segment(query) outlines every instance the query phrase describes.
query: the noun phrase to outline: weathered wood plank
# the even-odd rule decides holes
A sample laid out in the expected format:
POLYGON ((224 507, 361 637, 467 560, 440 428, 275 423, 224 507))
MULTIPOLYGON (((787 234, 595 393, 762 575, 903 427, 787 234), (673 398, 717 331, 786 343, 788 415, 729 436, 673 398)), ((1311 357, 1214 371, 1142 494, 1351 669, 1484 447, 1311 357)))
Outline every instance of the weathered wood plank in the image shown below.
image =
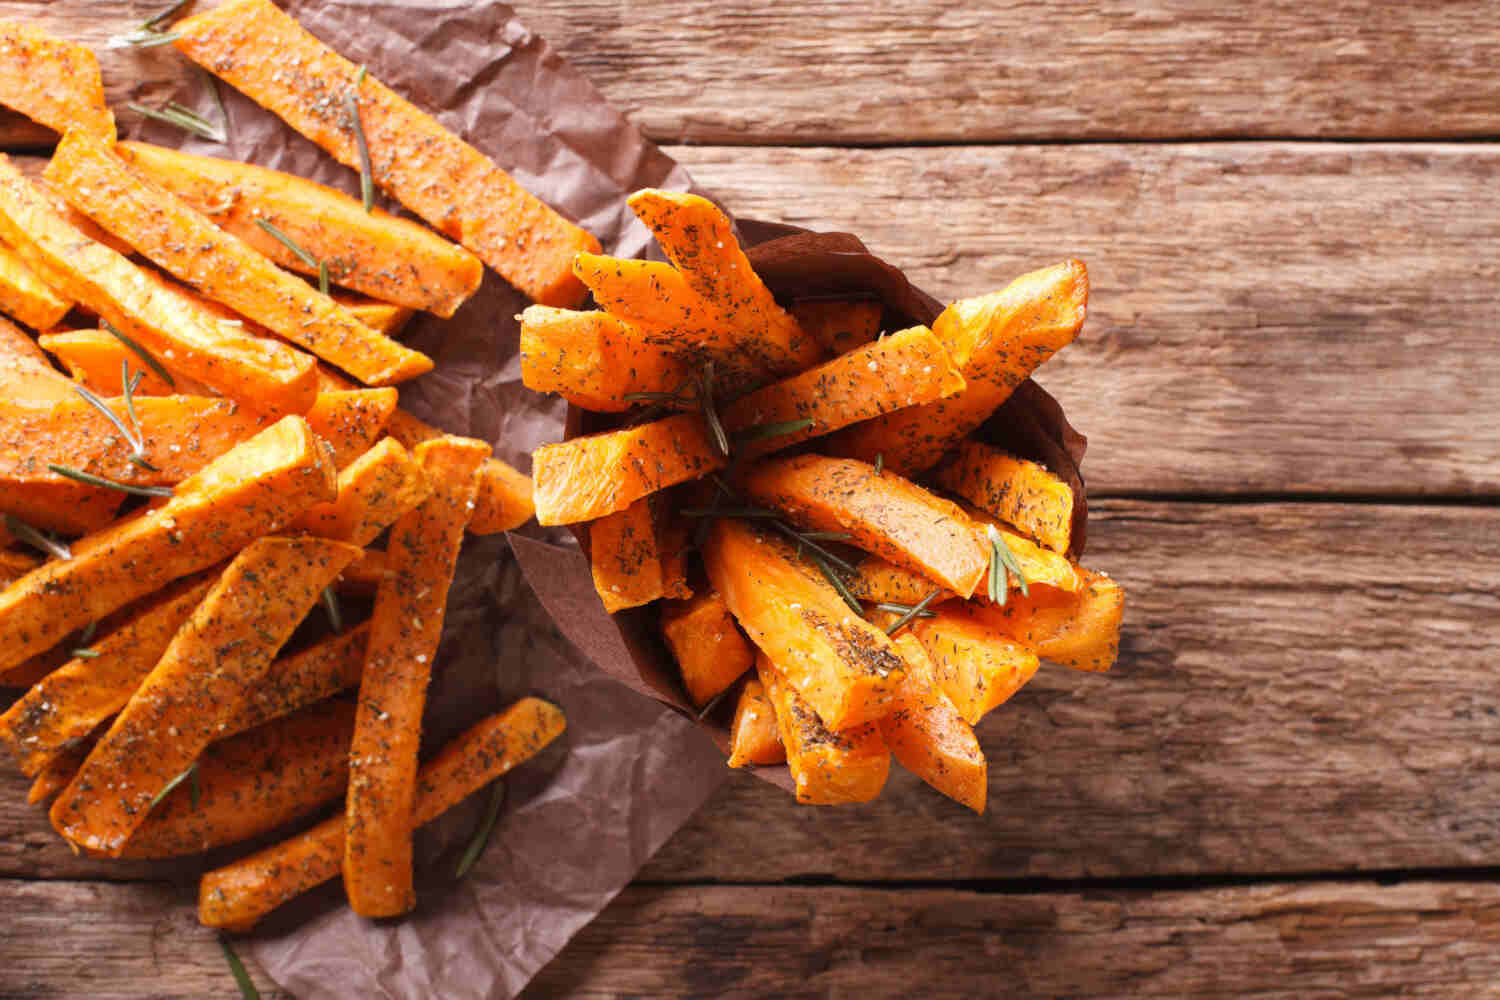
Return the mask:
MULTIPOLYGON (((1253 5, 1174 2, 1148 8, 1123 0, 1089 3, 1034 0, 979 6, 956 0, 851 4, 830 0, 784 5, 708 0, 648 0, 623 6, 610 0, 524 0, 516 5, 527 24, 550 40, 650 134, 664 141, 777 144, 1027 141, 1088 138, 1319 137, 1391 138, 1480 136, 1500 133, 1500 86, 1490 68, 1500 60, 1500 11, 1483 0, 1371 7, 1361 3, 1305 4, 1284 0, 1253 5)), ((4 0, 0 17, 26 17, 96 47, 163 6, 165 0, 4 0)), ((168 53, 102 52, 111 101, 168 93, 188 83, 186 67, 168 53)), ((13 145, 21 133, 0 122, 0 143, 13 145)))
MULTIPOLYGON (((1106 501, 1094 508, 1088 563, 1120 577, 1129 592, 1122 661, 1112 674, 1098 677, 1049 668, 981 727, 991 764, 990 810, 976 818, 902 772, 872 806, 832 809, 801 807, 750 775, 737 778, 668 844, 641 876, 649 880, 762 882, 812 874, 852 880, 964 879, 1329 871, 1489 865, 1500 855, 1500 696, 1494 681, 1494 623, 1500 607, 1500 509, 1326 504, 1224 505, 1106 501)), ((154 870, 74 856, 58 841, 7 765, 0 778, 0 876, 135 878, 154 870)))
POLYGON ((1500 315, 1500 207, 1490 195, 1500 181, 1500 145, 1372 146, 1254 143, 1185 146, 1138 145, 838 150, 673 147, 670 152, 738 214, 856 232, 935 295, 952 298, 1000 287, 1021 271, 1073 255, 1089 263, 1093 292, 1082 340, 1043 367, 1039 380, 1063 400, 1070 417, 1092 440, 1085 471, 1092 491, 1164 491, 1496 495, 1500 488, 1500 355, 1492 349, 1500 315))
MULTIPOLYGON (((228 997, 240 995, 214 933, 196 924, 191 893, 148 884, 117 884, 0 880, 0 908, 5 914, 5 931, 0 936, 0 997, 29 998, 89 996, 95 1000, 132 1000, 149 997, 228 997)), ((236 949, 264 998, 287 998, 255 964, 246 948, 236 949)))
POLYGON ((1012 895, 923 890, 697 887, 631 887, 536 978, 523 997, 710 996, 845 997, 1215 997, 1308 998, 1493 996, 1500 960, 1500 888, 1492 884, 1415 883, 1386 888, 1354 883, 1316 883, 1188 892, 1107 892, 1012 895))

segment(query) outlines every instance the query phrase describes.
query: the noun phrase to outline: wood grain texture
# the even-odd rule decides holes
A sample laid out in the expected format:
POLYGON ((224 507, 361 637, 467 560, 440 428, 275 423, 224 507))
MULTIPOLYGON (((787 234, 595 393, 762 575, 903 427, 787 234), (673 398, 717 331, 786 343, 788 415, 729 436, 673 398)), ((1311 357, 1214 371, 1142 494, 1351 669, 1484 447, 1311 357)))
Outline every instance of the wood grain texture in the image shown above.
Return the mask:
POLYGON ((1108 892, 1013 895, 924 890, 694 887, 631 887, 534 981, 523 997, 706 996, 848 997, 1248 997, 1266 998, 1493 997, 1500 966, 1500 886, 1416 883, 1391 887, 1332 882, 1184 892, 1108 892))
MULTIPOLYGON (((133 1000, 150 997, 231 997, 240 995, 214 933, 196 924, 191 892, 146 884, 122 885, 93 883, 2 880, 0 884, 0 909, 6 914, 4 932, 0 934, 0 997, 34 999, 88 996, 94 1000, 133 1000)), ((288 999, 250 959, 247 948, 235 948, 265 1000, 288 999)))
POLYGON ((855 232, 934 295, 950 299, 998 288, 1023 271, 1075 255, 1090 265, 1091 301, 1081 339, 1042 368, 1038 380, 1059 397, 1092 444, 1084 469, 1091 491, 1496 496, 1500 486, 1500 355, 1492 349, 1500 315, 1500 205, 1490 194, 1500 182, 1500 145, 1234 144, 820 150, 675 147, 669 151, 737 214, 855 232))
MULTIPOLYGON (((1483 0, 1373 6, 1352 0, 1312 5, 1283 0, 1259 4, 1208 4, 1186 0, 1144 5, 1126 0, 1017 0, 1003 4, 975 4, 957 0, 847 2, 810 0, 793 5, 705 0, 517 0, 518 12, 652 136, 663 141, 751 144, 1038 141, 1066 139, 1253 137, 1457 138, 1500 134, 1500 81, 1490 69, 1500 60, 1500 10, 1483 0)), ((3 0, 0 18, 24 17, 96 48, 163 6, 165 0, 3 0)), ((191 84, 185 62, 161 52, 101 51, 110 102, 165 96, 191 84)), ((47 136, 12 120, 0 123, 0 145, 47 136)))

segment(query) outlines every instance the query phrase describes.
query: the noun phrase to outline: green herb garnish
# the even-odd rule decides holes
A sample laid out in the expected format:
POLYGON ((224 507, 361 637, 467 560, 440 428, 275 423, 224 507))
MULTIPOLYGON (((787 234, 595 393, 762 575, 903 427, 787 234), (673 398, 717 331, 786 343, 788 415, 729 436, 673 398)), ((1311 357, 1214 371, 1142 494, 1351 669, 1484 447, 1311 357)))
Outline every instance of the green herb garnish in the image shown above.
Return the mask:
POLYGON ((167 123, 208 140, 221 143, 227 141, 227 137, 222 130, 194 111, 174 101, 170 101, 160 108, 153 108, 133 102, 126 104, 127 108, 149 118, 167 123))
POLYGON ((101 320, 101 324, 104 329, 118 340, 133 353, 155 374, 160 378, 171 388, 175 390, 176 386, 175 380, 169 371, 148 351, 133 339, 122 332, 106 320, 101 320))
POLYGON ((71 551, 68 545, 7 512, 3 519, 6 530, 17 539, 55 558, 64 560, 72 558, 71 551))
MULTIPOLYGON (((941 589, 935 589, 929 593, 916 605, 907 607, 901 617, 885 630, 888 636, 893 635, 917 617, 934 617, 935 613, 928 610, 929 605, 941 594, 941 589)), ((894 609, 902 607, 901 605, 883 603, 876 606, 884 610, 895 612, 894 609)))
POLYGON ((245 967, 230 945, 227 939, 221 936, 219 942, 232 975, 236 982, 243 1000, 260 1000, 260 995, 245 967))
POLYGON ((196 775, 197 765, 196 761, 185 770, 172 779, 155 795, 148 806, 148 811, 152 809, 177 787, 185 781, 196 775))
POLYGON ((263 218, 256 218, 255 222, 261 229, 281 243, 304 263, 309 268, 317 269, 323 266, 321 262, 297 243, 287 234, 268 220, 263 218))
MULTIPOLYGON (((373 211, 373 170, 369 147, 360 116, 355 91, 351 90, 345 94, 345 108, 355 140, 360 164, 360 176, 362 203, 366 214, 373 211)), ((362 83, 366 74, 366 68, 361 65, 355 84, 356 91, 362 83)))
POLYGON ((989 574, 988 596, 993 603, 1004 605, 1008 601, 1009 578, 1013 574, 1023 595, 1029 596, 1029 584, 1014 555, 1006 544, 1002 535, 993 525, 987 525, 987 533, 992 547, 989 574))
POLYGON ((455 871, 455 878, 463 878, 482 854, 488 843, 505 798, 505 785, 497 780, 494 784, 486 813, 472 840, 466 849, 455 871))
POLYGON ((863 607, 833 566, 828 563, 825 559, 815 556, 814 561, 824 576, 844 601, 856 614, 863 616, 865 612, 863 607))
POLYGON ((151 497, 173 497, 173 491, 170 487, 160 486, 144 486, 122 483, 91 474, 72 467, 55 463, 49 463, 48 468, 56 474, 83 484, 112 489, 131 495, 151 497))
POLYGON ((816 422, 810 418, 770 423, 755 426, 736 433, 734 437, 735 443, 742 444, 794 434, 813 427, 816 422))

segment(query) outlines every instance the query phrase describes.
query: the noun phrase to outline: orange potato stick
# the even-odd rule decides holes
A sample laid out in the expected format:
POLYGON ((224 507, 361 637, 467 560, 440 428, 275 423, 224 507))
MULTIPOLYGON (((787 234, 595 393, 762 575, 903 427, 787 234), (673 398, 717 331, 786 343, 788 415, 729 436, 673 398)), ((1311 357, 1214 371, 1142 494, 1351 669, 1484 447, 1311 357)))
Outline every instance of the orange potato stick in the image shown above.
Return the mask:
POLYGON ((56 149, 44 176, 76 207, 152 261, 210 299, 224 305, 370 385, 387 385, 405 381, 432 369, 431 359, 364 325, 329 296, 278 267, 246 242, 223 229, 166 189, 133 173, 109 146, 77 130, 70 130, 56 149))
POLYGON ((35 527, 68 535, 81 535, 101 530, 113 520, 124 496, 118 492, 74 483, 34 483, 10 486, 0 491, 0 513, 11 513, 35 527))
MULTIPOLYGON (((479 288, 484 267, 476 256, 419 225, 376 208, 367 213, 359 200, 337 190, 288 173, 240 162, 192 154, 143 143, 123 142, 116 147, 121 158, 137 173, 154 181, 283 268, 314 275, 319 271, 267 232, 257 220, 267 221, 315 259, 326 264, 331 282, 369 296, 392 316, 399 315, 398 306, 448 317, 479 288)), ((394 332, 367 321, 368 325, 389 333, 394 332)))
POLYGON ((10 159, 0 157, 0 234, 52 287, 96 313, 150 351, 171 371, 184 374, 254 408, 276 414, 305 412, 315 401, 317 375, 314 359, 284 344, 249 334, 237 325, 209 312, 115 251, 86 237, 51 206, 47 198, 16 169, 10 159))
POLYGON ((1034 675, 1039 665, 1036 654, 1000 632, 978 608, 953 600, 936 608, 936 617, 915 619, 910 625, 931 659, 935 681, 966 722, 974 726, 989 711, 1006 701, 1034 675))
MULTIPOLYGON (((297 835, 205 875, 199 885, 199 919, 204 925, 234 931, 247 931, 265 915, 296 896, 338 876, 345 851, 345 817, 339 814, 297 835)), ((565 731, 565 721, 561 710, 540 699, 526 698, 464 732, 419 769, 412 826, 428 824, 465 798, 535 755, 565 731)))
POLYGON ((789 378, 754 391, 725 408, 722 419, 729 433, 746 437, 736 446, 736 456, 747 460, 757 458, 882 414, 961 393, 965 384, 943 348, 926 327, 916 326, 863 346, 789 378), (807 426, 776 433, 774 425, 809 421, 807 426))
POLYGON ((23 552, 7 548, 0 550, 0 586, 7 584, 23 576, 35 568, 42 560, 23 552))
POLYGON ((756 660, 758 676, 774 709, 786 759, 794 781, 797 801, 805 804, 828 805, 869 802, 880 795, 889 774, 891 756, 876 721, 841 731, 830 730, 768 657, 763 652, 756 660))
MULTIPOLYGON (((665 503, 657 502, 652 505, 657 539, 657 549, 660 554, 662 577, 662 596, 675 599, 686 599, 693 596, 693 590, 688 580, 688 555, 692 548, 691 528, 687 520, 672 513, 665 503)), ((665 494, 655 494, 652 499, 660 501, 665 494)))
POLYGON ((575 252, 600 250, 598 241, 526 191, 493 162, 363 70, 329 49, 268 0, 232 0, 221 6, 173 24, 177 49, 275 114, 346 166, 360 168, 359 135, 363 135, 371 159, 372 181, 442 233, 457 240, 533 301, 558 306, 575 306, 585 294, 570 270, 575 252), (357 119, 346 112, 351 100, 357 119))
POLYGON ((197 853, 257 836, 303 816, 337 797, 345 789, 348 773, 348 749, 355 713, 354 702, 338 700, 310 706, 296 713, 208 745, 196 762, 197 795, 188 781, 178 785, 155 805, 118 854, 123 858, 167 858, 197 853))
POLYGON ((607 611, 611 613, 648 603, 663 596, 663 571, 650 498, 642 498, 623 510, 591 522, 588 527, 588 545, 594 585, 607 611))
POLYGON ((661 630, 668 647, 679 664, 684 685, 694 705, 702 708, 747 672, 754 663, 754 649, 741 633, 722 596, 711 590, 685 600, 665 603, 661 613, 661 630))
POLYGON ((60 360, 75 381, 103 396, 117 396, 122 394, 121 361, 128 361, 133 377, 137 372, 142 375, 134 393, 136 397, 177 395, 208 396, 217 395, 212 389, 182 375, 173 374, 174 385, 165 381, 115 337, 102 328, 46 332, 37 338, 37 343, 60 360))
POLYGON ((362 673, 369 628, 366 622, 342 632, 327 636, 298 652, 280 657, 273 663, 260 683, 251 690, 237 706, 225 730, 229 734, 242 732, 264 724, 357 686, 362 673))
POLYGON ((938 466, 933 474, 935 483, 1034 539, 1044 547, 1058 553, 1066 553, 1070 547, 1074 500, 1073 491, 1069 485, 1037 463, 1015 458, 992 446, 975 440, 965 440, 950 460, 938 466))
POLYGON ((450 437, 422 443, 415 451, 432 490, 428 498, 393 525, 386 555, 390 574, 377 591, 360 694, 356 729, 350 748, 351 772, 345 813, 347 834, 343 868, 350 906, 362 916, 387 916, 407 912, 416 901, 412 887, 412 808, 416 791, 417 755, 426 691, 443 624, 448 591, 477 488, 476 472, 488 453, 487 446, 466 438, 450 437))
POLYGON ((336 500, 309 508, 293 525, 291 529, 364 546, 374 540, 385 528, 426 499, 431 491, 420 465, 396 440, 387 437, 375 445, 340 472, 336 500))
POLYGON ((806 528, 850 533, 854 545, 924 574, 945 588, 967 598, 988 576, 991 549, 979 540, 979 530, 959 507, 888 471, 879 474, 870 464, 810 454, 769 461, 748 472, 744 489, 754 500, 786 513, 791 520, 806 528))
POLYGON ((106 104, 98 60, 93 52, 85 46, 55 38, 33 25, 4 21, 0 26, 0 102, 31 119, 60 133, 71 127, 81 127, 104 140, 113 141, 116 134, 114 118, 106 104))
POLYGON ((336 477, 321 445, 301 417, 288 417, 234 448, 179 485, 173 498, 139 516, 127 518, 75 545, 72 559, 47 562, 0 592, 0 671, 5 671, 61 641, 66 635, 178 578, 220 562, 255 539, 288 523, 310 505, 333 497, 336 477))
POLYGON ((844 353, 876 339, 880 329, 883 307, 880 302, 871 300, 827 300, 813 299, 793 303, 789 310, 797 321, 802 330, 819 343, 827 355, 834 356, 844 353))
POLYGON ((984 608, 979 611, 984 620, 1049 661, 1080 670, 1099 672, 1109 671, 1118 656, 1119 636, 1124 610, 1124 592, 1117 582, 1102 573, 1092 572, 1079 567, 1082 585, 1074 595, 1040 589, 1029 596, 1013 594, 1005 606, 984 608))
POLYGON ((69 381, 53 367, 46 355, 35 341, 23 331, 0 316, 0 390, 11 404, 46 411, 60 401, 76 397, 76 393, 69 381))
POLYGON ((758 677, 749 677, 741 691, 730 731, 728 766, 735 768, 775 765, 786 762, 786 752, 781 740, 775 709, 758 677))
POLYGON ((852 612, 829 583, 797 558, 788 544, 760 533, 737 520, 717 520, 704 547, 703 556, 708 578, 753 643, 780 665, 789 683, 833 730, 845 730, 876 719, 888 711, 905 665, 883 631, 852 612))
POLYGON ((882 454, 886 467, 909 477, 929 468, 988 418, 1037 367, 1075 338, 1085 319, 1088 290, 1087 271, 1081 262, 1073 260, 1021 276, 1001 291, 952 304, 933 323, 933 331, 965 378, 967 387, 960 395, 895 412, 847 429, 830 440, 835 453, 869 461, 882 454))
POLYGON ((987 763, 973 730, 934 681, 932 661, 919 640, 908 632, 894 640, 908 667, 894 710, 879 721, 882 734, 896 760, 938 791, 982 815, 987 793, 987 763))
POLYGON ((340 589, 356 593, 373 595, 379 586, 389 575, 385 551, 374 549, 366 549, 360 558, 350 564, 340 578, 340 589))
POLYGON ((94 731, 97 726, 121 710, 164 653, 177 632, 212 586, 217 574, 209 574, 169 588, 158 600, 116 629, 90 643, 96 656, 72 658, 42 679, 0 717, 0 739, 14 752, 23 773, 34 776, 40 773, 56 755, 94 731))
POLYGON ((688 384, 694 372, 673 351, 642 336, 634 327, 603 312, 580 312, 543 306, 530 306, 522 313, 520 345, 523 383, 536 392, 556 392, 575 405, 599 412, 622 412, 642 402, 629 396, 644 393, 675 393, 688 384))
POLYGON ((0 310, 36 330, 47 330, 59 323, 72 307, 73 303, 58 294, 36 274, 14 250, 0 243, 0 310))
POLYGON ((688 286, 723 313, 743 349, 752 353, 772 372, 783 374, 799 371, 816 362, 823 355, 820 344, 801 330, 795 318, 780 306, 754 271, 736 239, 727 216, 714 204, 698 195, 643 188, 627 200, 638 217, 650 228, 673 264, 678 268, 688 286))
POLYGON ((73 779, 91 751, 95 741, 87 740, 71 747, 54 756, 35 778, 28 791, 27 804, 38 805, 50 800, 63 791, 73 779))
POLYGON ((533 453, 534 497, 539 524, 557 525, 597 519, 624 509, 639 499, 678 483, 697 478, 726 465, 726 458, 713 443, 703 418, 696 414, 682 414, 615 431, 573 438, 564 442, 542 446, 533 453))
POLYGON ((936 589, 940 592, 934 601, 943 601, 954 596, 951 591, 943 589, 924 574, 893 564, 878 556, 867 556, 855 565, 856 572, 845 579, 849 589, 859 599, 871 602, 917 605, 936 589))
POLYGON ((49 812, 53 826, 65 839, 86 849, 116 857, 147 816, 152 802, 226 729, 243 697, 264 677, 277 651, 345 565, 359 555, 359 548, 330 539, 270 537, 251 542, 230 564, 185 623, 49 812))
POLYGON ((356 298, 351 296, 335 295, 335 299, 356 318, 367 326, 389 336, 393 336, 404 327, 414 314, 414 309, 388 303, 356 298))
POLYGON ((331 447, 334 466, 342 470, 372 447, 388 425, 397 408, 398 394, 395 388, 375 388, 340 392, 320 392, 313 406, 306 414, 306 420, 314 432, 331 447))

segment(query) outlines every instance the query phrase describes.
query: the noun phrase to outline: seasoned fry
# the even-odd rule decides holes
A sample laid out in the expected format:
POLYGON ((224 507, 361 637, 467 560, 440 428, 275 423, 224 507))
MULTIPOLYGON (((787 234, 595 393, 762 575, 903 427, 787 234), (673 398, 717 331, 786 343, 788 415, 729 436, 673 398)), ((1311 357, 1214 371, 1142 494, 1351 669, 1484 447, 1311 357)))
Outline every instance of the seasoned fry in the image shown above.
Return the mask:
POLYGON ((244 241, 222 229, 173 193, 133 173, 109 146, 78 130, 70 130, 59 145, 45 172, 46 179, 76 207, 183 282, 372 386, 391 385, 432 370, 432 360, 363 325, 333 299, 281 269, 244 241))
MULTIPOLYGON (((485 460, 478 473, 479 483, 473 514, 468 529, 473 534, 484 535, 513 530, 531 519, 534 513, 532 480, 502 460, 492 457, 485 460)), ((392 417, 387 429, 391 436, 412 451, 423 442, 446 436, 444 432, 398 409, 392 417)))
POLYGON ((844 730, 875 720, 889 710, 905 666, 884 632, 853 613, 817 571, 799 562, 788 545, 777 538, 761 534, 742 522, 728 519, 715 522, 702 551, 708 578, 753 643, 780 665, 789 683, 831 729, 844 730))
POLYGON ((121 362, 128 362, 133 375, 139 373, 143 376, 135 390, 136 397, 176 395, 211 396, 216 394, 212 389, 182 375, 174 375, 175 385, 169 384, 148 367, 118 339, 101 328, 47 332, 37 338, 38 344, 59 359, 75 381, 103 396, 117 396, 122 393, 121 362))
POLYGON ((786 761, 786 752, 781 740, 776 712, 757 675, 747 679, 740 694, 730 731, 728 766, 734 768, 775 765, 786 761))
POLYGON ((629 196, 630 207, 652 231, 688 286, 723 313, 739 347, 757 357, 770 372, 784 374, 799 371, 818 361, 822 353, 821 345, 802 331, 793 316, 775 302, 774 297, 754 271, 736 239, 727 216, 711 202, 697 195, 644 188, 629 196))
POLYGON ((40 560, 23 552, 12 549, 0 549, 0 588, 29 572, 39 564, 40 560))
POLYGON ((915 605, 925 599, 935 589, 939 591, 936 601, 943 601, 954 596, 951 592, 940 587, 924 574, 904 567, 895 565, 878 556, 868 556, 855 565, 856 572, 847 577, 848 588, 859 599, 870 602, 915 605))
POLYGON ((340 392, 319 392, 313 407, 306 413, 306 420, 314 432, 331 447, 334 465, 341 470, 367 452, 385 430, 397 409, 398 393, 394 388, 377 388, 340 392))
POLYGON ((84 848, 116 857, 147 816, 151 802, 226 728, 241 700, 268 670, 275 654, 333 579, 361 551, 355 546, 325 539, 270 537, 253 542, 233 560, 189 618, 49 812, 53 825, 67 840, 84 848))
POLYGON ((545 526, 597 519, 624 509, 635 501, 674 484, 695 478, 724 466, 726 459, 712 442, 703 419, 696 414, 680 414, 654 422, 542 446, 532 456, 537 520, 545 526))
POLYGON ((965 382, 929 329, 920 326, 904 330, 744 396, 725 409, 722 417, 728 432, 749 437, 736 448, 736 457, 751 460, 891 411, 962 393, 965 382), (774 433, 775 425, 808 422, 808 426, 774 433))
POLYGON ((982 619, 1028 647, 1047 660, 1080 670, 1101 672, 1110 670, 1118 655, 1119 637, 1124 607, 1124 589, 1108 576, 1079 568, 1082 584, 1076 594, 1039 590, 1029 597, 1015 595, 1004 607, 979 609, 977 613, 982 619))
POLYGON ((347 784, 348 748, 356 710, 353 702, 337 700, 309 706, 293 714, 209 745, 196 762, 197 796, 187 782, 176 787, 159 801, 120 851, 121 858, 168 858, 205 851, 265 833, 310 812, 337 797, 347 784))
POLYGON ((113 141, 116 133, 114 119, 106 104, 98 61, 93 52, 85 46, 55 38, 35 26, 14 22, 2 22, 0 26, 0 102, 39 123, 61 133, 72 127, 80 127, 106 141, 113 141))
POLYGON ((29 790, 27 800, 29 805, 38 805, 52 799, 63 791, 74 778, 97 741, 86 740, 70 747, 53 757, 36 777, 29 790))
POLYGON ((692 368, 677 356, 681 353, 648 338, 626 322, 602 312, 581 312, 534 305, 522 312, 520 346, 523 383, 537 392, 556 392, 575 405, 602 412, 623 412, 640 403, 628 397, 643 393, 673 393, 682 388, 694 374, 692 368))
POLYGON ((14 406, 31 408, 41 411, 49 410, 60 401, 76 398, 76 393, 68 380, 52 367, 46 356, 35 341, 9 321, 0 316, 0 394, 14 406))
POLYGON ((999 632, 977 606, 954 601, 938 606, 936 617, 914 620, 911 626, 931 659, 934 679, 966 722, 974 726, 986 713, 1006 701, 1034 675, 1040 664, 1035 653, 999 632))
POLYGON ((96 313, 153 352, 169 370, 178 371, 256 409, 274 414, 303 413, 314 403, 317 376, 314 359, 283 344, 254 336, 201 308, 118 253, 85 237, 53 208, 45 196, 25 179, 8 158, 0 158, 0 236, 56 289, 96 313))
POLYGON ((663 605, 661 617, 661 628, 664 639, 679 664, 684 684, 694 705, 702 708, 747 672, 753 666, 755 651, 740 632, 723 597, 715 591, 707 591, 684 601, 672 601, 663 605))
MULTIPOLYGON (((317 275, 317 270, 266 231, 257 220, 265 220, 326 267, 331 281, 385 303, 448 317, 479 288, 484 268, 477 257, 417 224, 378 209, 366 213, 360 201, 337 190, 293 175, 246 163, 196 155, 144 143, 124 142, 116 147, 121 158, 135 171, 170 191, 282 268, 317 275)), ((363 318, 366 324, 387 333, 393 332, 363 318)))
POLYGON ((59 642, 67 634, 174 580, 227 558, 256 538, 288 523, 309 506, 332 497, 337 480, 321 445, 301 417, 288 417, 231 450, 179 485, 175 496, 167 503, 89 537, 87 545, 75 545, 73 559, 48 562, 0 592, 0 672, 59 642))
POLYGON ((987 578, 990 562, 989 547, 979 541, 979 532, 961 509, 891 472, 880 473, 860 461, 803 455, 766 462, 746 475, 745 489, 753 499, 786 513, 795 523, 811 529, 848 532, 855 544, 890 561, 922 573, 945 588, 967 598, 987 578))
POLYGON ((239 703, 225 729, 226 734, 242 732, 284 716, 357 685, 361 676, 369 629, 367 622, 346 631, 325 637, 299 652, 277 658, 263 678, 239 703))
POLYGON ((829 729, 770 659, 763 652, 756 661, 759 678, 774 709, 788 765, 794 778, 797 801, 805 804, 830 805, 871 801, 879 795, 888 777, 891 756, 876 722, 837 731, 829 729))
POLYGON ((898 697, 897 707, 879 722, 882 735, 898 762, 938 791, 982 815, 987 793, 987 763, 971 725, 963 719, 948 697, 936 686, 931 659, 919 640, 907 632, 894 640, 908 667, 898 697))
MULTIPOLYGON (((1037 584, 1071 593, 1077 590, 1080 584, 1076 568, 1065 556, 1040 546, 1028 538, 1021 535, 985 511, 968 505, 959 505, 976 526, 976 537, 988 548, 993 541, 989 534, 991 527, 996 532, 1021 570, 1028 584, 1037 584)), ((1008 590, 1020 586, 1013 571, 1010 575, 1008 590)))
POLYGON ((101 530, 113 520, 124 498, 119 492, 73 483, 28 483, 0 489, 0 513, 13 514, 35 527, 68 535, 80 535, 101 530))
MULTIPOLYGON (((345 818, 339 814, 291 838, 205 875, 199 886, 199 918, 203 925, 237 931, 247 930, 267 914, 293 897, 337 876, 345 850, 345 818)), ((419 770, 411 826, 421 826, 433 820, 476 791, 532 757, 565 731, 564 714, 549 702, 527 697, 499 714, 490 717, 458 736, 419 770)))
POLYGON ((348 833, 343 866, 350 906, 363 916, 388 916, 408 911, 415 902, 411 881, 412 806, 416 787, 417 753, 427 686, 443 625, 447 595, 477 488, 476 472, 488 454, 488 447, 467 438, 450 437, 422 443, 415 451, 431 489, 428 499, 398 520, 391 530, 387 559, 390 575, 377 592, 360 695, 356 729, 350 749, 351 773, 345 814, 348 833))
POLYGON ((935 469, 935 483, 1032 538, 1046 548, 1059 553, 1066 553, 1070 546, 1074 499, 1072 487, 1037 463, 1014 458, 993 446, 974 440, 966 440, 959 446, 952 460, 935 469))
POLYGON ((36 274, 14 250, 0 243, 0 310, 36 330, 47 330, 59 323, 72 307, 73 303, 57 293, 36 274))
POLYGON ((396 440, 388 438, 379 442, 339 473, 337 499, 313 507, 303 513, 293 525, 293 529, 362 546, 367 545, 385 528, 426 499, 431 491, 420 465, 396 440))
POLYGON ((389 575, 387 555, 383 550, 366 549, 360 558, 350 564, 340 578, 340 590, 347 589, 356 593, 373 595, 378 587, 389 575))
POLYGON ((334 298, 352 315, 367 326, 389 336, 393 336, 404 327, 414 314, 414 310, 407 307, 352 296, 335 294, 334 298))
POLYGON ((611 613, 648 603, 663 596, 663 567, 649 498, 642 498, 623 510, 591 522, 588 529, 589 551, 594 585, 607 611, 611 613))
POLYGON ((507 173, 399 95, 325 46, 268 0, 234 0, 174 24, 177 49, 275 114, 349 168, 360 168, 357 128, 367 140, 374 182, 444 234, 459 241, 533 301, 557 306, 576 306, 585 292, 570 270, 574 253, 601 249, 597 240, 520 187, 507 173), (358 119, 352 122, 343 112, 346 95, 353 98, 358 119), (277 68, 286 65, 297 67, 292 73, 277 68))
POLYGON ((871 462, 882 454, 887 468, 911 477, 929 468, 983 422, 1034 369, 1075 338, 1084 320, 1088 293, 1088 278, 1082 262, 1073 260, 1021 276, 1001 291, 952 304, 933 324, 933 331, 965 378, 966 390, 957 396, 898 411, 849 428, 829 440, 834 453, 871 462))
MULTIPOLYGON (((686 599, 693 596, 693 590, 688 580, 688 554, 693 547, 690 526, 686 520, 677 516, 662 502, 653 503, 653 514, 662 569, 662 597, 674 599, 686 599)), ((663 494, 655 494, 652 499, 660 500, 663 494)))
POLYGON ((850 351, 875 339, 879 332, 883 309, 881 302, 870 300, 829 300, 813 299, 793 303, 789 310, 803 331, 819 343, 827 355, 834 356, 850 351))

